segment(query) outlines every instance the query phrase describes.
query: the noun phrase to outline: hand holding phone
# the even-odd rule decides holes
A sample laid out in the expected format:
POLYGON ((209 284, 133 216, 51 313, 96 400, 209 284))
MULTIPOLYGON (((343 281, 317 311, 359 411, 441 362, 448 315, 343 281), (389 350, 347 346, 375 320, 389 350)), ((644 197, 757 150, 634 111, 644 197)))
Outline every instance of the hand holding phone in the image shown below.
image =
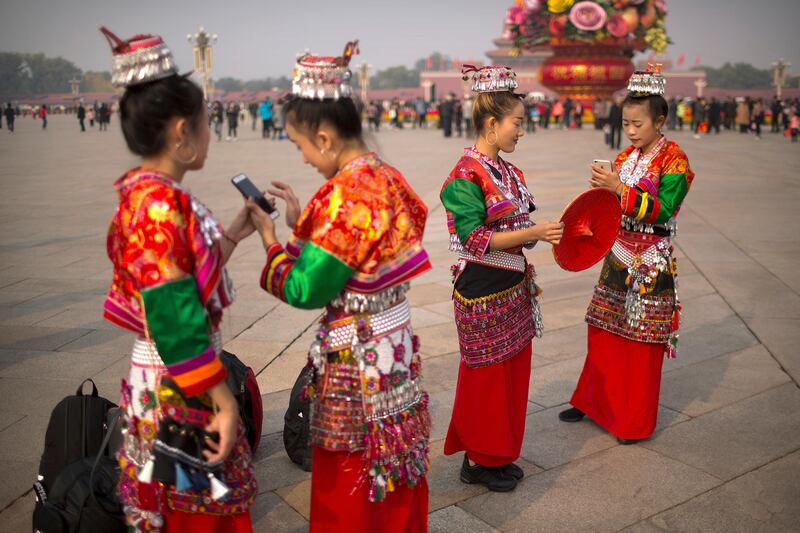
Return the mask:
POLYGON ((251 198, 274 220, 279 217, 279 212, 277 208, 272 205, 245 174, 240 174, 231 178, 231 181, 236 188, 240 191, 244 198, 251 198))
POLYGON ((606 172, 611 172, 612 170, 612 165, 610 161, 609 160, 595 159, 594 159, 592 163, 593 166, 596 166, 606 172))

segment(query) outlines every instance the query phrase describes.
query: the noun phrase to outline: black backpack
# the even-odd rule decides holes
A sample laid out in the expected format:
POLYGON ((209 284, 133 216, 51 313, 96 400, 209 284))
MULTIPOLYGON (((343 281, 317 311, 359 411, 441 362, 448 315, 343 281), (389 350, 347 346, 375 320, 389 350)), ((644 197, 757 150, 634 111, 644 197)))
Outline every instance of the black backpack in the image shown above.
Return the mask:
POLYGON ((310 440, 310 400, 304 397, 304 390, 312 376, 313 368, 306 366, 300 373, 290 393, 289 405, 284 417, 283 441, 285 449, 290 459, 306 471, 311 471, 312 464, 310 440))
POLYGON ((33 531, 44 533, 86 533, 98 531, 113 533, 126 531, 125 517, 116 495, 120 472, 114 453, 121 443, 119 416, 121 411, 112 402, 98 396, 96 385, 90 379, 83 382, 74 396, 65 397, 52 412, 45 439, 45 448, 40 466, 40 480, 33 485, 36 500, 33 516, 33 531), (86 381, 92 382, 92 393, 87 397, 81 390, 86 381))
POLYGON ((39 468, 39 480, 45 491, 49 491, 58 476, 66 466, 83 458, 96 456, 107 432, 107 416, 109 409, 116 407, 114 403, 98 395, 97 387, 91 379, 86 379, 79 387, 75 395, 68 396, 59 402, 52 412, 46 432, 44 449, 39 468), (89 381, 92 385, 91 395, 83 395, 83 385, 89 381))

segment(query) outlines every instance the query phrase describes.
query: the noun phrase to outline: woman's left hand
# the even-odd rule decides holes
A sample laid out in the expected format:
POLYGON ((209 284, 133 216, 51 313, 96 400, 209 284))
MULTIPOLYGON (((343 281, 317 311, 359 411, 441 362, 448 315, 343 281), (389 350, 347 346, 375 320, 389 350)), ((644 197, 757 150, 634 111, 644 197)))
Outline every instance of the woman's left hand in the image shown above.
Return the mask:
POLYGON ((237 243, 250 236, 255 231, 256 227, 251 221, 249 209, 244 205, 237 214, 227 230, 225 232, 233 241, 237 243))
POLYGON ((261 236, 266 247, 277 241, 275 234, 275 226, 274 221, 271 216, 267 213, 251 198, 247 198, 246 203, 246 207, 249 211, 250 220, 261 236))
POLYGON ((615 193, 618 187, 619 187, 620 181, 619 175, 612 162, 611 170, 610 171, 603 169, 600 165, 592 164, 591 169, 592 176, 589 181, 590 187, 595 188, 602 187, 610 190, 615 193))

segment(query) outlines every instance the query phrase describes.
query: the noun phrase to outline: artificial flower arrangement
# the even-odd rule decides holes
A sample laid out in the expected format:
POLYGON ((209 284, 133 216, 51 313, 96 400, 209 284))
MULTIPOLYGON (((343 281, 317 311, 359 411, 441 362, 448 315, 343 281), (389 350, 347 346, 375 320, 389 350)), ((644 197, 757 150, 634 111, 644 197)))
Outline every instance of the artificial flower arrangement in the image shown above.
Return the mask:
POLYGON ((514 42, 514 49, 519 50, 539 45, 555 45, 577 42, 593 44, 622 45, 638 51, 650 49, 657 53, 663 53, 670 42, 665 30, 664 20, 667 13, 666 0, 555 0, 517 0, 507 13, 504 36, 514 42))

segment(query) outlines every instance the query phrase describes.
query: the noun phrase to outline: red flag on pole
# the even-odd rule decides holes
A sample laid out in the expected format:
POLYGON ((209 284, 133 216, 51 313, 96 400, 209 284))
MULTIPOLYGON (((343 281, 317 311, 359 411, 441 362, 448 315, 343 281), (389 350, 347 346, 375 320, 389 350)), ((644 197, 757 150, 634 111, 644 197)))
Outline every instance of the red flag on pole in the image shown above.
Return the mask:
POLYGON ((430 70, 433 68, 433 60, 432 56, 428 56, 426 60, 426 68, 430 70))
POLYGON ((701 64, 701 60, 700 55, 697 55, 695 61, 695 66, 700 66, 701 64))
POLYGON ((683 64, 685 61, 685 53, 681 53, 677 59, 676 61, 676 65, 683 65, 683 64))

